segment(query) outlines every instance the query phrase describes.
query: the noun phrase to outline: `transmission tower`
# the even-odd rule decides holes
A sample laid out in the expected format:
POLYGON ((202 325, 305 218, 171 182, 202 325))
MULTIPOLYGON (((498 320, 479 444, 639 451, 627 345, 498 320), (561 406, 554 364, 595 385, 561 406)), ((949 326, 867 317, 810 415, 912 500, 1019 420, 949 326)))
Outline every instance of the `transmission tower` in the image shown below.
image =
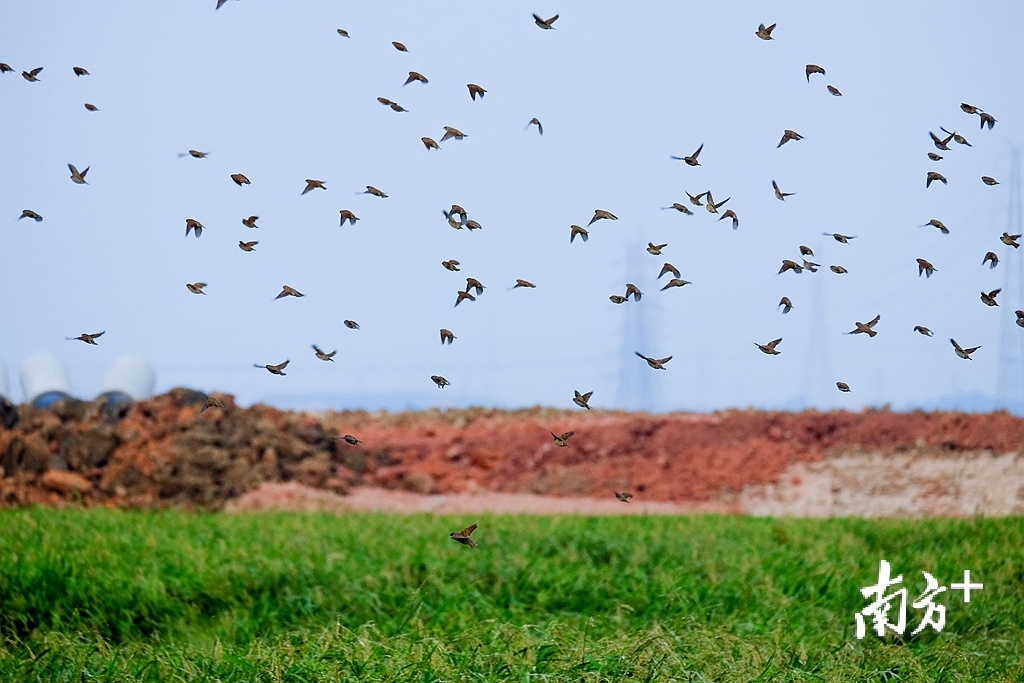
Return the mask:
MULTIPOLYGON (((650 370, 645 363, 634 355, 637 351, 646 355, 660 353, 650 347, 654 342, 649 335, 649 319, 652 312, 651 307, 654 303, 649 296, 638 302, 631 300, 618 306, 623 307, 621 345, 619 352, 618 393, 621 406, 629 410, 650 412, 657 409, 660 403, 651 382, 650 370)), ((618 285, 623 293, 627 282, 638 282, 641 269, 640 251, 627 245, 625 258, 623 260, 624 278, 618 285)))
POLYGON ((808 347, 805 355, 802 400, 805 407, 823 409, 829 402, 826 398, 828 389, 836 380, 833 376, 828 343, 825 332, 827 316, 823 288, 823 277, 810 275, 813 279, 811 304, 808 318, 810 326, 807 336, 808 347))
MULTIPOLYGON (((1019 414, 1024 414, 1024 331, 1016 325, 1016 318, 1011 313, 1002 315, 1000 333, 1000 349, 997 382, 997 397, 999 406, 1019 414)), ((1006 231, 1012 234, 1022 234, 1022 216, 1021 191, 1020 147, 1015 146, 1011 148, 1011 159, 1006 231)), ((1024 309, 1024 258, 1015 252, 1011 258, 1007 258, 1004 273, 1003 291, 1013 297, 1012 301, 1024 309)))

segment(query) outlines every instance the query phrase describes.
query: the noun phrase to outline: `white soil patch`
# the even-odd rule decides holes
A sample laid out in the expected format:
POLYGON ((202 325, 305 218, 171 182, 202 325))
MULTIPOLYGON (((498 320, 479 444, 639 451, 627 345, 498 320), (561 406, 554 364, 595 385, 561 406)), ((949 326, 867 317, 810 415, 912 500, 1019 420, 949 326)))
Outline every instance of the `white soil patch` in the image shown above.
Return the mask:
POLYGON ((268 483, 226 504, 226 511, 287 510, 335 512, 364 511, 448 514, 499 514, 664 515, 709 513, 804 517, 952 517, 1024 515, 1024 456, 1020 454, 959 453, 946 456, 918 453, 884 454, 856 451, 832 455, 819 462, 791 464, 775 484, 750 486, 737 493, 723 494, 719 500, 693 503, 650 502, 635 498, 628 504, 617 501, 610 491, 607 499, 485 492, 437 495, 427 495, 359 486, 344 496, 294 483, 268 483))

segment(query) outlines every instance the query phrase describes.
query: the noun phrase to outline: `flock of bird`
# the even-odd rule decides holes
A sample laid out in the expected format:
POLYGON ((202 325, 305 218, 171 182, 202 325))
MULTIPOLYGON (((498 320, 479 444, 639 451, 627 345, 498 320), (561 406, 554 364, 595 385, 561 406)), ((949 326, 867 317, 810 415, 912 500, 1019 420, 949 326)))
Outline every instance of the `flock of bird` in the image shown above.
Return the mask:
MULTIPOLYGON (((716 200, 710 188, 696 194, 686 193, 690 203, 678 202, 663 208, 691 216, 700 207, 721 220, 729 220, 733 229, 739 229, 740 217, 732 207, 719 212, 733 197, 716 200)), ((783 258, 778 274, 816 272, 822 265, 813 261, 814 253, 809 246, 799 245, 799 258, 783 258)), ((451 229, 473 231, 483 228, 461 205, 453 204, 442 212, 451 229)), ((599 221, 615 221, 619 218, 609 210, 598 208, 586 226, 570 225, 569 243, 589 241, 589 228, 599 221)), ((962 134, 941 128, 944 137, 928 132, 937 152, 951 152, 953 145, 968 148, 972 146, 962 134)), ((439 141, 427 136, 420 138, 428 154, 441 149, 441 143, 464 140, 469 135, 456 128, 446 125, 439 141)), ((457 290, 454 306, 475 301, 486 288, 477 278, 467 277, 465 287, 457 290)), ((672 263, 664 262, 656 279, 671 275, 660 291, 685 287, 691 284, 672 263)), ((624 292, 611 294, 608 299, 615 305, 641 301, 643 293, 636 284, 626 283, 624 292)), ((981 130, 991 130, 997 121, 992 114, 974 105, 963 103, 960 107, 965 114, 979 116, 981 130)), ((867 322, 856 321, 848 334, 876 337, 881 316, 876 315, 867 322)), ((653 370, 667 370, 672 357, 654 358, 636 350, 635 354, 653 370)), ((764 355, 775 356, 781 353, 782 337, 763 343, 754 340, 755 345, 764 355)), ((670 157, 691 167, 701 166, 702 143, 690 155, 670 157)), ((545 31, 555 31, 558 14, 545 18, 533 13, 534 25, 545 31)), ((69 163, 70 180, 77 185, 88 185, 88 166, 81 170, 69 163)), ((185 236, 202 237, 204 225, 192 217, 185 219, 185 236)), ((956 355, 967 361, 981 346, 964 347, 951 337, 950 342, 956 355)), ((274 364, 253 364, 274 375, 285 376, 290 359, 274 364)), ((574 391, 573 404, 590 411, 593 392, 574 391)), ((782 133, 776 148, 804 140, 803 135, 787 128, 782 133)), ((449 536, 471 548, 477 545, 470 537, 476 524, 449 536)), ((326 181, 307 177, 301 196, 316 190, 327 191, 326 181)), ((550 433, 555 446, 566 449, 575 431, 550 433)), ((488 90, 474 82, 466 85, 471 101, 483 100, 488 90)), ((938 269, 926 259, 917 258, 919 276, 931 277, 938 269)), ((775 25, 760 24, 754 34, 761 40, 772 41, 775 25)), ((927 171, 925 179, 926 187, 949 182, 939 171, 927 171)), ((814 76, 826 77, 826 69, 816 64, 807 64, 804 69, 807 82, 814 76)), ((360 219, 348 208, 339 211, 340 225, 355 225, 360 219)), ((105 331, 67 337, 94 346, 105 331)), ((1004 245, 1017 250, 1021 236, 1004 232, 998 239, 1004 245)), ((418 71, 409 71, 404 84, 428 84, 430 80, 418 71)), ((323 362, 333 362, 336 350, 328 352, 312 344, 313 355, 323 362)), ((285 284, 275 299, 305 297, 302 292, 285 284)), ((784 191, 774 179, 770 182, 776 199, 783 202, 797 193, 784 191)), ((26 82, 41 82, 42 66, 21 72, 26 82)), ((995 307, 1000 289, 980 293, 983 305, 995 307)), ((981 264, 994 269, 1001 261, 996 251, 987 251, 981 264)), ((441 345, 451 345, 457 338, 450 329, 441 328, 439 332, 441 345)), ((191 294, 205 295, 206 282, 191 282, 184 285, 191 294)), ((405 108, 388 98, 378 97, 378 103, 396 112, 407 112, 405 108)), ((238 240, 238 248, 245 252, 255 251, 259 240, 238 240)), ((825 232, 839 244, 847 245, 857 236, 825 232)), ((648 242, 647 253, 659 257, 668 245, 648 242)), ((388 193, 368 184, 363 193, 386 200, 388 193)), ((208 152, 191 149, 178 155, 200 160, 207 158, 208 152)), ((238 186, 250 185, 250 180, 242 173, 232 173, 229 178, 238 186)), ((450 272, 460 272, 459 260, 449 259, 440 264, 450 272)), ((243 227, 257 229, 259 216, 251 215, 242 219, 243 227)), ((20 217, 39 222, 44 218, 34 210, 25 209, 20 217)), ((949 229, 937 218, 925 224, 948 235, 949 229)), ((793 301, 783 296, 778 305, 786 315, 793 309, 793 301)), ((451 384, 443 375, 429 377, 440 390, 451 384)), ((205 408, 225 409, 224 402, 211 395, 205 408)), ((517 279, 510 289, 531 288, 537 286, 525 279, 517 279)), ((538 134, 543 135, 544 129, 540 119, 532 118, 525 127, 535 126, 538 134)), ((352 446, 362 443, 357 437, 348 434, 337 437, 352 446)), ((832 264, 828 269, 839 276, 848 272, 842 265, 832 264)), ((842 92, 832 84, 826 84, 826 91, 835 97, 842 97, 842 92)), ((930 150, 927 155, 931 162, 942 163, 944 156, 930 150)), ((1000 184, 995 178, 985 175, 980 179, 987 187, 1000 184)), ((912 328, 921 335, 932 336, 931 330, 921 324, 912 328)), ((616 499, 628 503, 633 494, 615 491, 616 499)), ((1015 311, 1017 325, 1024 328, 1024 309, 1015 311)), ((851 386, 838 380, 835 385, 841 392, 851 392, 851 386)), ((77 77, 90 75, 86 69, 76 66, 72 68, 77 77)), ((359 324, 352 320, 343 320, 348 329, 359 330, 359 324)), ((391 45, 400 52, 409 52, 404 44, 394 41, 391 45)), ((0 63, 0 75, 15 70, 7 64, 0 63)), ((339 28, 336 33, 343 38, 351 38, 347 30, 339 28)), ((94 104, 85 103, 86 110, 99 112, 94 104)), ((216 0, 216 9, 220 9, 227 0, 216 0)))

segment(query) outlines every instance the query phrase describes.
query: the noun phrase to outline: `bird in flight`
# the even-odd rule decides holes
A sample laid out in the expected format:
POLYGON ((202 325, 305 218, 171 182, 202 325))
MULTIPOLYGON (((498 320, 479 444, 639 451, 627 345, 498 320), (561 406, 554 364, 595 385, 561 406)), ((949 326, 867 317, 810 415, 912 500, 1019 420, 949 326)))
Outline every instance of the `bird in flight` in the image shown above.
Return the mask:
POLYGON ((201 236, 204 227, 198 220, 191 218, 186 218, 186 238, 191 230, 195 230, 195 237, 198 238, 201 236))
POLYGON ((999 264, 999 259, 997 255, 991 251, 987 251, 983 259, 982 265, 983 267, 988 262, 990 270, 994 268, 999 264))
POLYGON ((347 443, 351 445, 357 445, 362 443, 362 441, 356 437, 349 434, 346 434, 338 439, 343 440, 347 443))
POLYGON ((593 390, 582 395, 578 390, 574 390, 573 403, 588 410, 592 409, 588 402, 593 393, 593 390))
POLYGON ((755 34, 756 36, 763 40, 772 40, 773 38, 771 34, 777 25, 774 23, 767 27, 762 23, 760 23, 755 34))
POLYGON ((614 492, 615 498, 620 501, 625 503, 629 503, 629 501, 633 496, 633 494, 629 492, 614 492))
POLYGON ((593 217, 588 224, 588 228, 592 224, 598 220, 604 219, 611 220, 618 220, 617 216, 605 210, 601 209, 596 209, 593 217))
POLYGON ((845 235, 838 233, 831 233, 823 232, 822 235, 833 237, 836 241, 840 243, 847 244, 850 239, 855 239, 857 236, 851 236, 845 235))
POLYGON ((946 235, 950 234, 950 230, 939 220, 934 218, 929 220, 926 224, 922 225, 921 227, 931 226, 937 228, 942 234, 946 235))
POLYGON ((251 215, 241 221, 244 226, 251 229, 255 229, 259 227, 256 223, 260 216, 251 215))
POLYGON ((657 245, 649 241, 646 251, 653 255, 661 255, 663 249, 668 246, 668 243, 657 245))
POLYGON ((837 381, 836 384, 837 388, 842 392, 847 393, 851 392, 850 386, 846 383, 841 381, 837 381))
POLYGON ((407 47, 403 43, 396 41, 392 41, 391 45, 392 44, 395 49, 401 52, 408 52, 407 47))
POLYGON ((932 274, 938 270, 928 261, 922 258, 918 258, 916 259, 919 269, 919 278, 922 273, 925 274, 926 278, 930 278, 931 274, 932 274))
POLYGON ((739 221, 738 216, 734 210, 728 209, 720 216, 718 220, 720 221, 728 218, 732 218, 732 227, 735 231, 739 226, 739 221))
POLYGON ((189 292, 196 294, 207 294, 203 290, 207 284, 203 282, 197 282, 195 283, 187 283, 186 286, 189 292))
POLYGON ((589 232, 584 228, 580 226, 576 225, 571 225, 570 242, 571 244, 578 235, 581 238, 583 242, 587 242, 589 238, 589 232))
POLYGON ((683 157, 671 156, 672 159, 677 160, 683 160, 687 165, 695 167, 700 165, 698 159, 698 157, 701 152, 703 147, 703 142, 698 149, 691 155, 683 157))
POLYGON ((342 209, 344 210, 340 210, 340 226, 344 226, 345 222, 348 221, 354 226, 356 221, 360 220, 353 212, 347 209, 342 209))
POLYGON ((431 379, 437 386, 437 387, 442 389, 446 386, 450 385, 450 383, 445 377, 438 375, 432 375, 431 379))
POLYGON ((950 341, 954 348, 954 350, 957 356, 963 359, 970 360, 974 360, 969 356, 982 347, 981 346, 964 349, 955 340, 951 338, 950 341))
POLYGON ((813 64, 807 64, 805 68, 805 73, 808 83, 810 75, 816 73, 824 75, 826 74, 825 70, 820 66, 813 64))
POLYGON ((284 285, 281 292, 275 297, 275 300, 288 296, 297 297, 302 297, 306 295, 293 288, 287 285, 284 285))
POLYGON ((287 374, 282 371, 286 368, 290 361, 291 360, 287 360, 282 363, 275 365, 264 365, 254 364, 254 367, 259 368, 263 368, 267 370, 272 374, 277 375, 284 376, 287 374))
POLYGON ((782 192, 774 179, 773 178, 772 184, 776 198, 782 201, 785 201, 785 197, 792 196, 796 193, 790 193, 782 192))
POLYGON ((562 435, 557 435, 552 432, 550 432, 555 444, 559 447, 565 448, 569 446, 568 441, 574 434, 574 431, 568 431, 561 434, 562 435))
POLYGON ((930 186, 934 180, 940 182, 944 185, 948 183, 947 179, 941 174, 937 172, 933 171, 929 171, 926 175, 926 188, 930 186))
POLYGON ((674 202, 671 206, 667 207, 662 207, 662 210, 669 210, 674 209, 686 215, 694 215, 692 211, 688 207, 683 204, 678 202, 674 202))
POLYGON ((441 346, 447 344, 451 345, 453 341, 457 338, 451 331, 445 328, 441 328, 440 331, 441 346))
POLYGON ((928 328, 920 325, 915 325, 913 331, 917 332, 925 336, 933 336, 933 332, 928 328))
POLYGON ((703 193, 707 198, 707 202, 705 206, 706 209, 709 213, 718 214, 718 209, 731 199, 731 196, 717 203, 714 202, 711 192, 709 191, 703 193))
POLYGON ((217 408, 221 410, 226 410, 226 406, 222 400, 212 395, 208 397, 204 406, 200 412, 204 412, 211 408, 217 408))
POLYGON ((79 340, 91 345, 98 345, 95 340, 105 334, 105 331, 101 331, 100 333, 91 334, 83 333, 77 337, 65 338, 68 340, 79 340))
POLYGON ((662 287, 660 291, 664 291, 670 288, 675 288, 682 287, 688 284, 692 284, 691 282, 683 279, 677 278, 672 278, 662 287))
POLYGON ((997 180, 989 176, 982 176, 981 179, 983 183, 989 186, 992 186, 1000 184, 997 180))
POLYGON ((344 320, 343 323, 346 328, 350 329, 359 330, 360 326, 356 321, 350 320, 344 320))
POLYGON ((230 176, 232 181, 233 181, 239 186, 246 184, 251 184, 248 178, 243 174, 239 173, 235 173, 230 176))
POLYGON ((407 79, 402 86, 407 85, 413 82, 419 82, 425 84, 429 83, 428 79, 420 73, 415 71, 409 71, 407 79))
POLYGON ((781 343, 782 337, 769 342, 766 344, 762 344, 755 342, 755 345, 764 353, 770 355, 779 355, 781 352, 776 349, 777 345, 781 343))
POLYGON ((473 83, 469 83, 467 87, 471 96, 471 99, 475 101, 478 95, 482 100, 487 91, 479 85, 473 83))
POLYGON ((780 301, 777 307, 783 307, 782 313, 785 314, 789 313, 792 309, 793 305, 791 301, 788 296, 783 296, 780 301))
POLYGON ((444 141, 451 139, 461 140, 469 136, 465 134, 458 129, 450 126, 444 126, 445 132, 440 141, 444 141))
POLYGON ((427 150, 434 149, 441 150, 439 144, 433 139, 425 136, 421 137, 421 141, 424 145, 427 150))
POLYGON ((557 14, 548 19, 544 19, 535 13, 532 15, 536 25, 541 28, 547 30, 553 30, 554 28, 553 24, 560 16, 557 14))
POLYGON ((672 356, 666 357, 661 359, 657 359, 645 356, 635 351, 636 356, 643 358, 652 369, 658 369, 665 370, 664 364, 668 362, 672 359, 672 356))
POLYGON ((41 215, 34 211, 30 209, 24 209, 18 219, 19 221, 23 218, 29 218, 37 222, 41 222, 43 219, 41 215))
POLYGON ((239 241, 239 248, 246 252, 250 252, 255 251, 254 247, 260 242, 256 241, 239 241))
POLYGON ((38 82, 40 79, 37 78, 38 74, 43 70, 43 67, 33 68, 31 71, 23 71, 21 75, 29 82, 38 82))
POLYGON ((337 353, 337 349, 329 353, 325 352, 316 345, 315 344, 311 346, 314 351, 317 358, 323 361, 328 361, 333 362, 333 356, 337 353))
POLYGON ((67 164, 71 174, 70 179, 77 184, 88 184, 85 177, 89 170, 87 166, 83 171, 79 172, 75 166, 71 164, 67 164))
POLYGON ((873 319, 866 323, 858 322, 860 321, 855 322, 855 329, 844 334, 855 334, 866 333, 869 337, 873 337, 877 335, 877 331, 873 329, 880 319, 880 314, 874 317, 873 319))
POLYGON ((543 136, 543 128, 542 124, 538 118, 534 117, 527 123, 527 129, 531 125, 536 125, 538 129, 539 134, 543 136))
POLYGON ((1001 288, 998 288, 989 292, 981 292, 980 298, 982 302, 986 305, 991 307, 999 305, 996 300, 996 296, 1001 292, 1001 288))
POLYGON ((370 194, 382 198, 389 198, 387 194, 375 187, 367 184, 365 191, 358 194, 370 194))
POLYGON ((831 85, 827 85, 826 88, 831 95, 836 96, 842 96, 842 94, 838 89, 831 85))
POLYGON ((306 179, 306 185, 304 189, 301 194, 304 195, 312 190, 317 188, 321 189, 326 190, 325 181, 322 181, 314 179, 306 179))
POLYGON ((470 538, 471 535, 478 526, 477 524, 473 524, 458 532, 453 532, 449 534, 449 537, 458 542, 464 545, 467 545, 471 548, 476 548, 479 544, 470 538))
POLYGON ((631 296, 633 296, 634 301, 640 301, 642 297, 642 292, 635 284, 631 283, 626 284, 625 298, 627 299, 631 296))
POLYGON ((536 285, 526 280, 522 279, 517 279, 515 284, 512 288, 535 288, 536 285))
POLYGON ((1023 236, 1020 234, 1012 235, 1005 231, 1000 237, 1000 241, 1004 244, 1014 247, 1016 249, 1021 245, 1016 241, 1023 236))
POLYGON ((791 140, 802 140, 803 136, 798 133, 794 131, 789 129, 785 129, 783 135, 778 144, 776 148, 780 147, 786 143, 791 140))

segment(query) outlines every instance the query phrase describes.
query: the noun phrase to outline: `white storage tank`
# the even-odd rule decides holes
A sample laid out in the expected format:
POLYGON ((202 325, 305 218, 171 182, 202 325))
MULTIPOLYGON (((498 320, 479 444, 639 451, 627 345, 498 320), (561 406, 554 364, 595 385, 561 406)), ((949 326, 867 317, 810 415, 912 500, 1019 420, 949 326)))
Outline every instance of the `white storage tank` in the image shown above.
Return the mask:
POLYGON ((66 366, 56 354, 44 351, 36 353, 25 360, 21 368, 21 384, 26 401, 37 407, 45 408, 60 400, 70 398, 70 383, 66 366))
POLYGON ((142 400, 152 396, 155 386, 155 373, 149 362, 139 356, 122 356, 113 363, 107 373, 102 387, 101 396, 116 394, 126 396, 130 400, 142 400))

